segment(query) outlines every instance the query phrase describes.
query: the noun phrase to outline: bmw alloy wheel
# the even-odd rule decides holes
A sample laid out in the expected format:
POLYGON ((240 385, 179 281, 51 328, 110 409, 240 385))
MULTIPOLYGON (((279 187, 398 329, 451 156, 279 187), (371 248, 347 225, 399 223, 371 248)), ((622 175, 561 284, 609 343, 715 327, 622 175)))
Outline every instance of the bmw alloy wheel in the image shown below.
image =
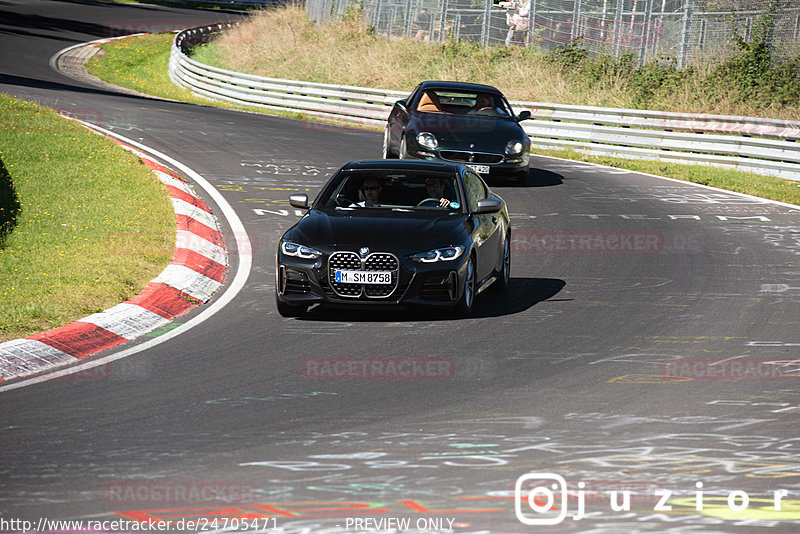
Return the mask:
POLYGON ((511 249, 510 245, 511 241, 510 231, 505 240, 501 270, 497 277, 496 284, 492 285, 498 290, 503 291, 508 288, 510 278, 511 256, 511 249))
POLYGON ((458 315, 465 316, 469 315, 472 310, 475 296, 476 286, 476 276, 474 266, 474 260, 471 255, 466 265, 466 269, 464 285, 462 296, 456 305, 456 311, 458 315))

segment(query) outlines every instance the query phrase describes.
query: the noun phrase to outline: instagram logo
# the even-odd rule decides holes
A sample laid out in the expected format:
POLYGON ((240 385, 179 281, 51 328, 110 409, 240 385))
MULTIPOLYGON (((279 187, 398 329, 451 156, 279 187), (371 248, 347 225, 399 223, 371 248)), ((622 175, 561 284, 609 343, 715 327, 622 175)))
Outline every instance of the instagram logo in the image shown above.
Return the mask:
POLYGON ((527 525, 553 525, 561 523, 565 519, 567 512, 567 500, 568 496, 565 478, 556 473, 529 473, 521 476, 516 480, 514 496, 515 513, 519 521, 527 525), (559 495, 560 504, 556 505, 556 495, 559 495), (523 501, 528 504, 523 510, 523 501))

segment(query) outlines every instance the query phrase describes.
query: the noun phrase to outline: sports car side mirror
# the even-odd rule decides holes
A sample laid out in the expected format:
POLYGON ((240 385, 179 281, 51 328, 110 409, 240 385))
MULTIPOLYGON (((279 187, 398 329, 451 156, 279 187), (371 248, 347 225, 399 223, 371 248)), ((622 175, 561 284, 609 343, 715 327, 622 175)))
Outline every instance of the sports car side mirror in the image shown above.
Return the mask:
POLYGON ((495 198, 490 198, 488 199, 482 199, 478 200, 478 205, 475 213, 481 214, 486 213, 490 213, 497 212, 501 209, 503 205, 501 201, 495 198))
POLYGON ((407 103, 405 99, 396 101, 394 105, 401 110, 405 112, 407 112, 407 103))
POLYGON ((527 110, 524 110, 518 115, 516 120, 519 122, 526 120, 531 118, 532 116, 531 112, 527 110))
POLYGON ((297 208, 306 209, 308 208, 308 196, 305 194, 294 194, 289 196, 289 201, 290 205, 297 208))

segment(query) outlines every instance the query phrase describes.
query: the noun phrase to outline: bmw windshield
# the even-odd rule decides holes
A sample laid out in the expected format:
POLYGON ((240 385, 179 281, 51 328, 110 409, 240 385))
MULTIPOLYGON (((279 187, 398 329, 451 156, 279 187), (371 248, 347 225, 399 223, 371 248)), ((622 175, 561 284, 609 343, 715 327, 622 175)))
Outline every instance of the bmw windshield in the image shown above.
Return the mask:
POLYGON ((330 182, 315 203, 315 208, 320 209, 354 210, 375 209, 392 209, 398 211, 430 210, 460 211, 464 204, 456 176, 452 173, 445 173, 410 171, 358 171, 343 171, 330 182))

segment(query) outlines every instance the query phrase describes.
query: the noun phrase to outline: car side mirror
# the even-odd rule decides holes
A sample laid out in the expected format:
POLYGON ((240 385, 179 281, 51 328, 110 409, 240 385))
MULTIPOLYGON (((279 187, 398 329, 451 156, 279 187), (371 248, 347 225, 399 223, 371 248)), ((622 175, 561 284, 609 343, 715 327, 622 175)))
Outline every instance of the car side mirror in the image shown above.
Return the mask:
POLYGON ((525 111, 520 112, 518 116, 517 117, 517 121, 520 122, 531 118, 532 116, 531 112, 527 110, 523 110, 525 111))
POLYGON ((289 196, 289 201, 290 205, 297 208, 306 209, 308 208, 308 196, 305 194, 294 194, 289 196))
POLYGON ((502 208, 503 202, 495 198, 479 199, 478 204, 475 213, 481 214, 498 212, 502 208))
POLYGON ((395 102, 394 106, 401 112, 405 114, 409 113, 408 112, 407 106, 407 102, 404 98, 403 100, 399 100, 395 102))

